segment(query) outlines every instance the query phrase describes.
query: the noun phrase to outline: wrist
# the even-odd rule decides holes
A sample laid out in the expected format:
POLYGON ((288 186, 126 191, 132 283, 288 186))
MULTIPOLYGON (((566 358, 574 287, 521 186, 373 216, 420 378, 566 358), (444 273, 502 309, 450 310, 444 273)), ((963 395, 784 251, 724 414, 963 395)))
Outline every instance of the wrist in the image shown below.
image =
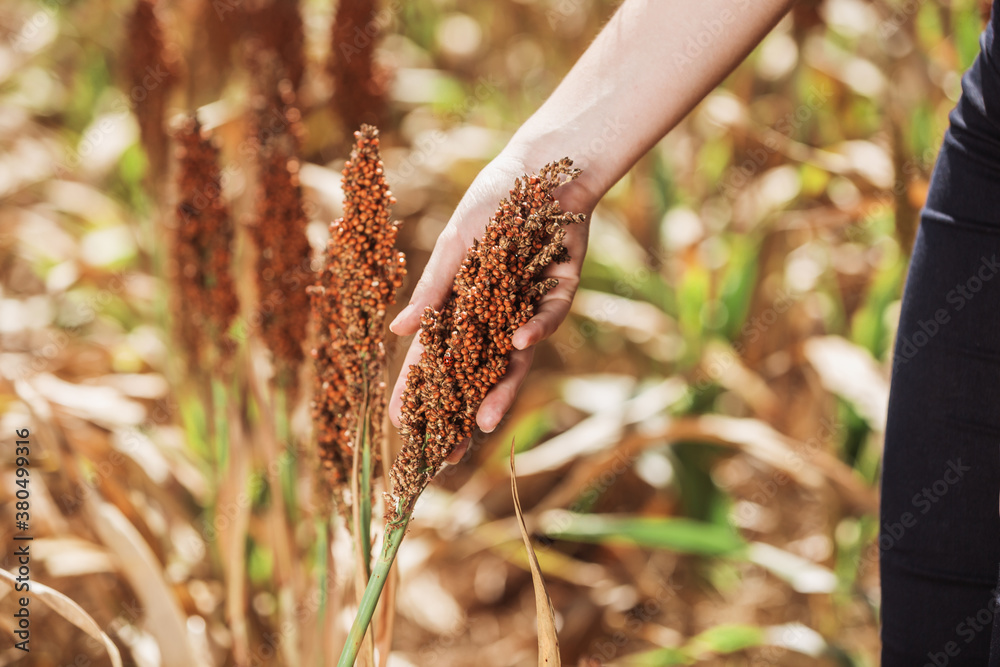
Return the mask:
POLYGON ((499 157, 519 166, 525 174, 537 173, 546 164, 568 157, 573 161, 575 167, 581 168, 581 174, 575 179, 567 183, 556 191, 557 196, 564 209, 574 212, 590 214, 608 188, 599 185, 600 175, 598 167, 592 163, 588 165, 581 162, 585 156, 579 150, 575 150, 572 143, 553 135, 545 136, 527 136, 522 129, 508 143, 499 157))

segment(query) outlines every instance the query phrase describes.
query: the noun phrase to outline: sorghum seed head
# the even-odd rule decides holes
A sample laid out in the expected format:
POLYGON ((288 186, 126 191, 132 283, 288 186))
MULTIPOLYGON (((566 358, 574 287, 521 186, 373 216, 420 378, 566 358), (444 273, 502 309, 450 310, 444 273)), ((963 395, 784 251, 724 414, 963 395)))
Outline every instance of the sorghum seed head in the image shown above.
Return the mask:
POLYGON ((127 36, 128 44, 127 73, 130 98, 134 106, 140 129, 140 137, 149 159, 153 175, 165 174, 168 155, 168 137, 164 127, 166 104, 170 91, 179 78, 177 54, 165 41, 162 27, 156 14, 156 0, 138 0, 128 22, 127 36))
POLYGON ((404 444, 391 470, 396 516, 389 519, 394 522, 410 511, 418 495, 440 469, 446 457, 473 432, 476 412, 487 392, 506 374, 513 333, 533 316, 535 303, 558 282, 540 274, 547 265, 569 259, 563 243, 566 224, 583 222, 584 215, 563 212, 552 193, 560 185, 580 174, 568 158, 547 165, 535 176, 517 179, 508 199, 503 199, 480 240, 472 244, 454 281, 452 292, 439 311, 427 308, 421 318, 420 341, 425 348, 418 363, 410 368, 402 398, 401 431, 404 444))
POLYGON ((304 357, 302 344, 307 334, 309 298, 305 287, 315 279, 310 264, 311 250, 306 230, 308 224, 297 174, 297 161, 279 141, 269 141, 258 154, 260 173, 256 223, 250 231, 258 250, 257 269, 261 334, 286 377, 294 382, 299 365, 304 357))
POLYGON ((176 135, 179 163, 177 219, 174 247, 175 272, 180 300, 178 312, 181 337, 187 345, 193 364, 205 363, 208 348, 214 345, 222 362, 228 359, 232 351, 232 340, 227 334, 239 308, 231 272, 233 227, 228 208, 222 196, 221 176, 218 164, 218 150, 206 136, 196 118, 188 118, 176 135))
MULTIPOLYGON (((384 169, 379 153, 379 135, 376 127, 364 125, 355 133, 356 144, 343 171, 344 217, 331 223, 325 264, 315 285, 309 288, 313 315, 317 328, 317 345, 313 353, 316 365, 316 388, 314 393, 313 412, 320 454, 335 486, 348 479, 360 411, 367 401, 372 427, 371 442, 380 443, 386 404, 383 390, 386 359, 384 339, 386 313, 405 274, 405 258, 395 247, 399 223, 390 221, 390 207, 394 200, 384 179, 384 169)), ((372 446, 376 466, 379 462, 379 446, 372 446)))

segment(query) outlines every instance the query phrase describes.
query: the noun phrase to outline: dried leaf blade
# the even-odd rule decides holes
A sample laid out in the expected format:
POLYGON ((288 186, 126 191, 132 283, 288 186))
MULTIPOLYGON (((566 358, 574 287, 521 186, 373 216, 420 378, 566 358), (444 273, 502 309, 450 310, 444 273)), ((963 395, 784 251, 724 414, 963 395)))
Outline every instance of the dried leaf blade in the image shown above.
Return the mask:
MULTIPOLYGON (((31 584, 31 596, 43 602, 51 609, 67 621, 80 629, 105 647, 113 667, 122 667, 122 660, 118 649, 110 638, 90 615, 72 599, 60 592, 34 580, 31 584)), ((0 569, 0 578, 9 583, 13 590, 16 583, 15 577, 6 570, 0 569)))
POLYGON ((514 455, 514 443, 512 439, 510 455, 511 489, 517 521, 527 553, 535 596, 538 634, 538 663, 540 667, 546 666, 551 667, 561 665, 558 638, 553 607, 547 591, 538 560, 533 549, 528 531, 524 519, 517 488, 514 455))

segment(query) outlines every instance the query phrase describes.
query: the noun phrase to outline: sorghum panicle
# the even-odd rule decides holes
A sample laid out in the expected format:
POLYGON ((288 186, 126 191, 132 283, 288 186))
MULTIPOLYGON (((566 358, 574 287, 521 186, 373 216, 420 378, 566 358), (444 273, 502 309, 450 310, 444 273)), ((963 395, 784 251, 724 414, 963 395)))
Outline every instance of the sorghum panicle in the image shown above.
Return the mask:
POLYGON ((206 61, 193 64, 201 78, 212 78, 229 73, 234 45, 242 47, 238 57, 243 58, 250 42, 257 42, 251 50, 270 50, 280 62, 281 75, 290 81, 293 89, 298 89, 304 74, 306 61, 304 29, 299 0, 201 0, 201 11, 198 19, 203 37, 200 46, 207 57, 206 61))
POLYGON ((290 81, 293 89, 297 90, 301 82, 305 70, 304 29, 299 0, 272 0, 251 15, 252 28, 262 41, 264 48, 275 51, 280 59, 283 71, 283 77, 290 81))
POLYGON ((197 120, 190 117, 175 135, 179 162, 177 218, 174 261, 180 301, 178 311, 181 335, 190 350, 192 363, 206 362, 207 349, 214 343, 222 361, 230 357, 232 342, 227 333, 239 309, 231 272, 233 228, 229 210, 222 196, 220 169, 218 165, 218 150, 204 134, 197 120))
POLYGON ((258 309, 254 320, 259 321, 262 336, 273 354, 281 382, 294 396, 297 392, 297 371, 304 357, 302 345, 307 336, 309 312, 309 298, 305 287, 315 279, 311 264, 311 249, 307 235, 308 218, 305 211, 298 179, 300 163, 297 157, 303 128, 292 81, 286 75, 286 68, 277 52, 263 48, 261 40, 253 38, 247 45, 246 61, 253 80, 252 122, 259 174, 259 184, 256 202, 256 220, 250 231, 257 249, 258 309))
POLYGON ((379 25, 377 18, 377 0, 342 0, 338 5, 332 29, 332 43, 328 69, 333 79, 335 90, 331 100, 345 127, 352 128, 364 123, 380 123, 384 113, 386 87, 388 83, 386 73, 373 61, 379 25))
POLYGON ((298 179, 299 162, 281 142, 271 141, 259 153, 260 183, 257 204, 257 220, 251 231, 258 251, 257 276, 261 333, 276 361, 292 382, 304 357, 302 343, 306 339, 309 313, 309 297, 305 290, 313 278, 310 266, 311 250, 306 230, 308 224, 298 179))
POLYGON ((564 242, 567 224, 583 222, 584 215, 564 212, 552 195, 555 188, 579 174, 568 158, 545 166, 537 175, 519 179, 488 224, 482 239, 470 248, 455 279, 451 295, 439 311, 428 307, 422 315, 420 337, 424 350, 417 364, 410 367, 402 397, 401 433, 404 444, 390 471, 398 520, 412 509, 413 503, 457 445, 472 435, 477 411, 487 392, 506 374, 514 332, 534 315, 534 309, 540 298, 557 284, 557 279, 543 277, 542 270, 551 263, 569 260, 564 242))
POLYGON ((253 117, 252 121, 258 148, 265 147, 272 141, 280 141, 286 144, 286 150, 297 152, 304 134, 304 129, 294 84, 287 74, 284 64, 275 51, 263 48, 259 40, 248 40, 245 61, 253 82, 251 102, 253 117))
POLYGON ((129 95, 139 123, 141 140, 146 151, 153 174, 158 175, 165 173, 168 151, 168 137, 164 127, 166 104, 170 90, 178 80, 178 59, 172 50, 166 45, 162 27, 156 15, 156 0, 138 0, 134 10, 128 21, 127 34, 127 51, 129 95))
POLYGON ((360 411, 367 404, 370 416, 372 449, 377 467, 385 410, 385 377, 386 355, 384 343, 387 308, 394 303, 396 292, 405 274, 405 256, 395 248, 399 222, 390 222, 389 209, 395 201, 388 188, 379 151, 379 136, 376 127, 364 125, 355 133, 356 144, 343 171, 344 216, 331 224, 324 266, 316 285, 310 288, 313 314, 317 324, 317 344, 313 352, 316 368, 316 381, 313 412, 324 476, 335 486, 348 479, 360 411))

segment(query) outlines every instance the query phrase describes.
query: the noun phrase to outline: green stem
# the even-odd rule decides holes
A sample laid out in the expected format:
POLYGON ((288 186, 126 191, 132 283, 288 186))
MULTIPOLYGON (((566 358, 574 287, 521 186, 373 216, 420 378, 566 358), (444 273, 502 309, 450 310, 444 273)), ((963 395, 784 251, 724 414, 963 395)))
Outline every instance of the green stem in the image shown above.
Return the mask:
POLYGON ((372 499, 371 482, 371 448, 369 422, 367 415, 363 427, 361 468, 359 481, 360 487, 359 509, 360 519, 357 529, 357 535, 360 540, 363 560, 359 565, 363 567, 366 575, 370 577, 371 539, 372 499))
POLYGON ((373 568, 372 573, 361 600, 358 611, 338 663, 338 667, 353 667, 355 661, 374 613, 378 600, 388 578, 391 567, 407 528, 411 513, 407 513, 398 523, 388 525, 383 549, 373 568))
POLYGON ((291 428, 287 393, 285 388, 279 385, 275 392, 275 425, 280 447, 278 455, 278 473, 277 477, 281 485, 281 491, 285 506, 288 520, 294 525, 299 521, 296 493, 296 464, 297 454, 291 428))
MULTIPOLYGON (((319 569, 319 582, 320 600, 317 621, 318 621, 317 632, 319 637, 323 637, 326 626, 326 616, 329 611, 328 607, 329 599, 329 580, 330 574, 328 550, 331 533, 331 523, 334 519, 330 517, 324 520, 317 521, 316 559, 319 569)), ((318 665, 322 667, 323 659, 322 650, 318 656, 318 665)))
POLYGON ((226 468, 229 456, 229 444, 227 410, 228 406, 227 391, 224 383, 213 376, 211 385, 214 426, 214 456, 219 470, 223 472, 226 468))

